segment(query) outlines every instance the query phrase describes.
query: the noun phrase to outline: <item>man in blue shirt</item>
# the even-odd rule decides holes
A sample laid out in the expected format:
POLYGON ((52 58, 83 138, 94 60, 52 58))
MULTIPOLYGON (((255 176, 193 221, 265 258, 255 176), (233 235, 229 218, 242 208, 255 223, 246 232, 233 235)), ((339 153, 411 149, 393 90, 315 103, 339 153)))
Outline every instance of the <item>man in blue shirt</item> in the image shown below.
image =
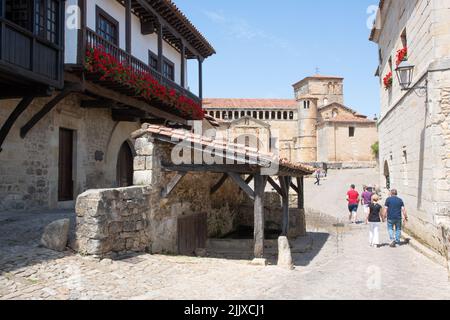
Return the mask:
POLYGON ((388 225, 388 229, 391 242, 390 247, 396 247, 396 244, 400 244, 400 240, 402 227, 402 215, 405 222, 407 222, 408 218, 405 206, 403 201, 400 197, 399 199, 397 190, 393 189, 391 191, 391 196, 386 200, 385 207, 385 212, 384 216, 387 217, 388 225), (394 226, 395 228, 395 236, 394 233, 394 226))

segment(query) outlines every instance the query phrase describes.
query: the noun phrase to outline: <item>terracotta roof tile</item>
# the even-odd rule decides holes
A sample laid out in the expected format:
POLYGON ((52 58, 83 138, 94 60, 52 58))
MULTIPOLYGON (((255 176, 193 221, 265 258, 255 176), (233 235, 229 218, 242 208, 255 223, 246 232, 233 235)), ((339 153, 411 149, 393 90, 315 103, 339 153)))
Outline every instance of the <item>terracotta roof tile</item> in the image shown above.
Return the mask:
POLYGON ((245 99, 223 98, 209 98, 203 100, 203 107, 206 108, 297 108, 298 106, 297 101, 292 99, 245 99))
POLYGON ((340 123, 338 122, 345 123, 351 122, 354 123, 376 123, 376 121, 368 119, 368 118, 364 116, 365 117, 354 115, 355 116, 338 115, 337 117, 328 119, 324 119, 323 122, 329 122, 340 123))
POLYGON ((228 156, 231 154, 235 162, 236 161, 241 160, 248 164, 256 164, 262 167, 266 166, 277 160, 284 170, 294 170, 293 174, 299 174, 308 175, 314 173, 314 168, 303 164, 295 164, 291 163, 285 159, 280 159, 272 153, 259 152, 257 149, 234 143, 229 143, 225 140, 221 139, 213 140, 210 138, 199 135, 186 131, 183 135, 181 130, 168 128, 168 127, 144 124, 141 129, 136 131, 132 135, 133 138, 138 138, 147 133, 158 136, 168 138, 180 138, 186 142, 190 143, 201 144, 203 148, 210 147, 214 147, 218 153, 222 153, 228 156))

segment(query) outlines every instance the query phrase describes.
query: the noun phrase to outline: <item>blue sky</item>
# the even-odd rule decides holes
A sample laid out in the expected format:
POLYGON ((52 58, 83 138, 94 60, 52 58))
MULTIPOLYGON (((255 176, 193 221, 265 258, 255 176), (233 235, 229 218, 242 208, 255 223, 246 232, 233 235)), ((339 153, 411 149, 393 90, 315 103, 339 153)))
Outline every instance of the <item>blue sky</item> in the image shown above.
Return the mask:
MULTIPOLYGON (((179 7, 212 44, 218 53, 206 60, 204 66, 204 98, 293 98, 292 84, 307 76, 315 74, 318 67, 320 74, 341 76, 345 77, 345 104, 371 117, 379 111, 379 80, 374 75, 378 59, 376 45, 368 41, 370 31, 367 20, 374 14, 369 10, 378 4, 378 0, 313 0, 174 0, 179 7)), ((189 62, 189 83, 192 90, 197 93, 197 63, 189 62)))

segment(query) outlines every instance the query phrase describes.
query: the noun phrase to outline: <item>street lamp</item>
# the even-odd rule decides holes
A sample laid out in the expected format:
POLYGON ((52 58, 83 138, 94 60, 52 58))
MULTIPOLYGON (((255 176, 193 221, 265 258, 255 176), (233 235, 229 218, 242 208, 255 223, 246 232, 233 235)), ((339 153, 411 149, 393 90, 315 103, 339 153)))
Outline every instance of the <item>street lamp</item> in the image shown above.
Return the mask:
POLYGON ((407 60, 403 60, 399 65, 395 71, 396 71, 400 86, 401 86, 402 90, 409 90, 412 82, 414 71, 414 65, 410 64, 407 60))

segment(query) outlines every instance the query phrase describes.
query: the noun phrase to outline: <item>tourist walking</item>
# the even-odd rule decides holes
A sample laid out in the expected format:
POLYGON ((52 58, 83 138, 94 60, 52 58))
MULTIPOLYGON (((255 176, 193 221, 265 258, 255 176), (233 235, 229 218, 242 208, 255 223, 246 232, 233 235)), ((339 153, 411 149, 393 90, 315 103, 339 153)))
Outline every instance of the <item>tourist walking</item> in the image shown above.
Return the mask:
POLYGON ((390 246, 392 247, 396 247, 396 245, 400 244, 403 222, 407 222, 408 220, 407 212, 404 203, 402 199, 398 197, 398 192, 396 189, 392 189, 390 193, 392 195, 386 199, 385 205, 384 216, 387 220, 388 230, 391 243, 390 246))
POLYGON ((364 215, 367 217, 369 213, 369 207, 372 202, 372 198, 373 194, 369 189, 369 187, 365 186, 363 188, 363 192, 361 196, 361 205, 363 206, 364 210, 364 215))
POLYGON ((357 223, 357 213, 360 199, 359 197, 359 193, 355 190, 356 188, 354 184, 353 185, 352 183, 351 188, 347 193, 347 197, 348 207, 350 213, 349 218, 350 223, 357 223))
POLYGON ((317 169, 315 173, 316 182, 313 184, 320 186, 321 170, 319 169, 317 169))
POLYGON ((369 224, 369 246, 374 247, 380 248, 380 243, 379 230, 381 222, 384 220, 382 216, 383 212, 382 207, 379 203, 379 198, 377 195, 373 195, 371 201, 369 205, 369 212, 366 217, 366 224, 369 224))

